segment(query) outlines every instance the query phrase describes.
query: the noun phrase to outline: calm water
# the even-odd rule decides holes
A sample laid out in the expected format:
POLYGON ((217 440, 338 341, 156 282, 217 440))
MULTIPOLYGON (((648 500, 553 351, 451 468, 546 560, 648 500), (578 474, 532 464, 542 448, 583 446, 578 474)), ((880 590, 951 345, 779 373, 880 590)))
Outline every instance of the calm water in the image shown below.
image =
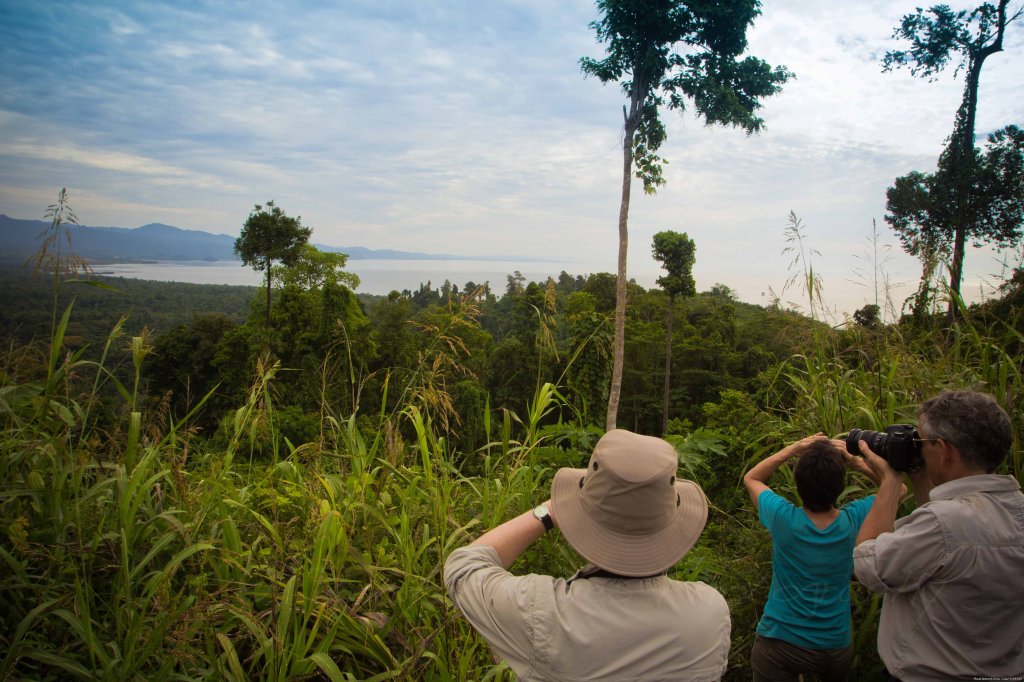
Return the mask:
MULTIPOLYGON (((386 294, 393 290, 415 290, 429 281, 434 288, 440 287, 446 279, 462 289, 467 282, 479 284, 489 282, 492 289, 499 294, 505 290, 508 275, 518 270, 530 281, 545 281, 548 276, 557 278, 562 270, 574 275, 585 275, 593 272, 613 270, 614 265, 599 267, 577 262, 542 262, 458 260, 402 260, 373 259, 349 261, 346 270, 356 273, 362 281, 357 292, 373 294, 386 294)), ((119 276, 140 279, 207 284, 224 284, 258 286, 264 282, 263 275, 235 261, 193 262, 167 261, 141 264, 105 264, 95 266, 95 274, 119 276)), ((653 287, 657 274, 630 274, 644 287, 653 287)))

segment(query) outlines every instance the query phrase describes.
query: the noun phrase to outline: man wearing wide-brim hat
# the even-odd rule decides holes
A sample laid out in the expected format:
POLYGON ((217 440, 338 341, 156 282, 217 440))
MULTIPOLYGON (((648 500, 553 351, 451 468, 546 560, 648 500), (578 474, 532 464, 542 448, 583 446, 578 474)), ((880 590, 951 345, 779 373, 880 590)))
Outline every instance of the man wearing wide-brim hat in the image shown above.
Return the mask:
POLYGON ((706 583, 671 580, 666 574, 695 544, 707 520, 707 500, 698 484, 676 478, 677 456, 674 447, 662 439, 614 429, 599 439, 586 469, 560 468, 553 481, 550 501, 489 531, 469 545, 453 551, 445 563, 444 579, 449 593, 461 612, 522 681, 555 680, 560 682, 610 680, 719 680, 726 669, 730 637, 728 606, 719 592, 706 583), (529 545, 554 526, 589 563, 569 580, 542 575, 513 576, 507 569, 529 545))

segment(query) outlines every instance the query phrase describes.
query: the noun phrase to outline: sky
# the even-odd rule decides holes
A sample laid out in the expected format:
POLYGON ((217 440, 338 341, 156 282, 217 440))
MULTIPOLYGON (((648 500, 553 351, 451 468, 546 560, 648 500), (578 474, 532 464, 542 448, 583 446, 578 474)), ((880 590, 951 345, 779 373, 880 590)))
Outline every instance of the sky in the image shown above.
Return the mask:
MULTIPOLYGON (((81 224, 133 228, 153 222, 236 236, 253 206, 269 199, 313 229, 313 243, 476 256, 532 257, 579 263, 578 274, 615 270, 618 244, 623 94, 617 86, 582 76, 579 58, 603 56, 590 25, 599 15, 591 0, 253 0, 248 2, 0 0, 0 214, 38 220, 64 186, 81 224)), ((748 33, 749 53, 797 75, 762 106, 765 131, 749 137, 740 130, 707 126, 687 113, 663 112, 667 184, 650 197, 634 182, 630 218, 629 275, 650 283, 660 270, 650 253, 652 234, 666 229, 687 233, 698 246, 694 273, 699 291, 723 282, 749 303, 767 303, 774 297, 807 311, 806 294, 786 280, 810 267, 820 278, 829 313, 839 318, 870 302, 899 307, 916 287, 921 269, 885 223, 885 189, 910 170, 933 171, 961 99, 964 79, 948 69, 931 82, 903 70, 882 73, 884 51, 905 47, 890 37, 901 16, 915 10, 909 0, 763 0, 762 13, 748 33), (800 220, 802 241, 787 242, 791 212, 800 220), (795 261, 792 246, 803 246, 803 259, 795 261)), ((1010 123, 1024 124, 1023 19, 1009 27, 1003 51, 988 58, 982 73, 977 123, 978 139, 1010 123)), ((967 252, 964 292, 970 300, 991 294, 1005 263, 1019 263, 1020 255, 973 248, 967 252)), ((976 4, 948 0, 953 9, 971 9, 976 4)))

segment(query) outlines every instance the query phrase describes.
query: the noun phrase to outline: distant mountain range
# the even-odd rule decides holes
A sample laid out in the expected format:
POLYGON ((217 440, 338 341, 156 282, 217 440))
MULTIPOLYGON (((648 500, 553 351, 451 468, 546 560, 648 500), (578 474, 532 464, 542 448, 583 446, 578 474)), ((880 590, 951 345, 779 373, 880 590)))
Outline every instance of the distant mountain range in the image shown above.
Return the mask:
MULTIPOLYGON (((93 262, 157 261, 213 261, 238 260, 232 251, 236 237, 193 230, 188 230, 160 223, 152 223, 136 228, 100 227, 68 225, 73 253, 93 262)), ((40 236, 51 224, 45 221, 16 219, 0 214, 0 260, 23 260, 36 253, 40 245, 40 236)), ((325 251, 346 253, 351 260, 370 259, 418 260, 501 260, 509 256, 477 256, 473 257, 398 251, 389 249, 375 250, 362 247, 339 247, 317 244, 317 248, 325 251)))

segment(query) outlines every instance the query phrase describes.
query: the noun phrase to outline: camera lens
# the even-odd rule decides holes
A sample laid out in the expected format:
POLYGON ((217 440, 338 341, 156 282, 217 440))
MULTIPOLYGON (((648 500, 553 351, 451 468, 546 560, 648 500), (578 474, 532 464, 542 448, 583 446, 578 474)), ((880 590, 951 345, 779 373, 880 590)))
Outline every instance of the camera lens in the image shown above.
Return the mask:
POLYGON ((869 430, 851 429, 846 438, 846 448, 849 453, 856 455, 861 455, 858 443, 862 440, 866 441, 870 449, 881 457, 888 459, 887 454, 887 444, 888 438, 885 433, 869 430))
POLYGON ((922 463, 919 446, 916 440, 916 431, 912 425, 906 424, 896 424, 886 427, 885 432, 856 429, 850 429, 845 441, 847 452, 860 456, 859 441, 866 441, 870 449, 879 456, 888 461, 893 468, 899 471, 909 471, 919 467, 922 463))

